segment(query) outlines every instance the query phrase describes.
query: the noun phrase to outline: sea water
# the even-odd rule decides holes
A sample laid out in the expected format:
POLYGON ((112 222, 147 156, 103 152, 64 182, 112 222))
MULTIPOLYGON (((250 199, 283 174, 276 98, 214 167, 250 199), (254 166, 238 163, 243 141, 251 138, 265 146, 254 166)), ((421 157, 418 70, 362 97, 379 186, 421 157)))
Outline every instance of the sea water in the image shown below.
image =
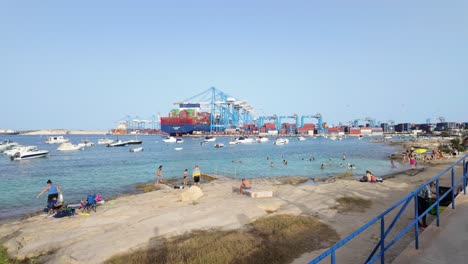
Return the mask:
MULTIPOLYGON (((341 173, 352 172, 354 177, 361 177, 368 169, 378 176, 392 172, 388 156, 399 149, 383 143, 372 143, 366 138, 360 140, 354 137, 349 137, 342 140, 332 140, 319 137, 315 139, 309 138, 304 142, 291 137, 288 145, 274 145, 272 137, 268 143, 260 143, 229 145, 230 137, 217 137, 217 141, 201 144, 203 139, 185 138, 183 143, 164 143, 161 136, 137 136, 143 141, 143 145, 131 145, 124 147, 109 147, 98 145, 96 141, 104 136, 92 135, 65 135, 75 145, 85 139, 95 143, 95 147, 88 147, 80 151, 61 152, 57 150, 58 144, 45 144, 46 136, 29 136, 15 135, 7 138, 23 145, 35 145, 40 149, 49 150, 50 154, 46 158, 12 161, 5 155, 0 156, 0 219, 18 217, 40 210, 46 203, 47 193, 35 200, 35 196, 46 186, 46 182, 49 178, 63 190, 65 203, 75 203, 89 194, 100 193, 104 198, 135 191, 132 187, 136 184, 156 181, 155 172, 159 165, 163 165, 163 178, 182 178, 184 169, 188 169, 190 174, 195 164, 199 165, 203 173, 216 174, 236 178, 246 178, 291 176, 326 177, 341 173), (130 147, 145 147, 143 152, 129 152, 130 147), (355 170, 348 170, 348 163, 356 164, 355 170), (215 143, 224 143, 224 148, 214 148, 215 143), (343 161, 343 153, 347 157, 343 161), (282 164, 285 160, 287 165, 282 164)), ((135 136, 119 136, 121 140, 135 139, 135 136)), ((111 136, 115 141, 117 136, 111 136)))

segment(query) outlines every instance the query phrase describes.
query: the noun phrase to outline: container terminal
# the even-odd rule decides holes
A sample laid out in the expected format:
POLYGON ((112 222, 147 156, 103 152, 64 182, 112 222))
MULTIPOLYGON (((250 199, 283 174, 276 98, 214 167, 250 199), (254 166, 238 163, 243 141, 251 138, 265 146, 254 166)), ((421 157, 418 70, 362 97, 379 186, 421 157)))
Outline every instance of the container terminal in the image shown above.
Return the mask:
POLYGON ((160 117, 152 116, 150 120, 142 120, 137 117, 129 117, 119 122, 119 127, 113 130, 114 134, 149 133, 164 133, 173 136, 209 134, 225 135, 240 134, 252 134, 269 136, 304 135, 325 135, 330 134, 340 136, 348 135, 353 136, 379 136, 396 133, 433 132, 468 128, 468 122, 462 123, 448 122, 442 117, 434 118, 441 122, 431 123, 431 118, 420 124, 402 123, 396 124, 394 120, 383 122, 377 121, 371 117, 359 118, 337 126, 331 127, 323 120, 323 116, 319 113, 303 115, 261 115, 246 101, 230 95, 212 86, 203 92, 181 101, 173 103, 176 107, 165 116, 160 117), (149 123, 152 128, 146 128, 149 123))

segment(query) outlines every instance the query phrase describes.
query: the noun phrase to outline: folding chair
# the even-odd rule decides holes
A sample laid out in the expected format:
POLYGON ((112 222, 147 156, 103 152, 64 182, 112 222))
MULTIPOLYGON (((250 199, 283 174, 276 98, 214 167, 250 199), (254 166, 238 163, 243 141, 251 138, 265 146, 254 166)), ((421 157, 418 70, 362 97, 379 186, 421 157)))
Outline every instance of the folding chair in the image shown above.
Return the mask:
POLYGON ((96 195, 88 195, 87 198, 86 204, 83 204, 83 207, 82 212, 87 212, 89 213, 92 209, 95 213, 96 211, 96 195))

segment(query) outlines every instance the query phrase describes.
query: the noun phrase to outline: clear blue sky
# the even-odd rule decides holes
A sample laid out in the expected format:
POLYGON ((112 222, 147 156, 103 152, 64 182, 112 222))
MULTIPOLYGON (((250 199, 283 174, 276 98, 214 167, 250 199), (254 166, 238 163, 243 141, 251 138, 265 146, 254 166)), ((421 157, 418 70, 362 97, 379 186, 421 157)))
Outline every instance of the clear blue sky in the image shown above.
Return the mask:
POLYGON ((158 113, 165 116, 176 101, 188 98, 213 86, 231 95, 249 101, 260 113, 284 115, 321 113, 330 125, 370 116, 382 121, 392 119, 398 122, 423 122, 428 118, 443 116, 449 121, 467 121, 468 89, 468 1, 380 1, 202 1, 44 1, 0 1, 0 83, 1 95, 0 128, 23 129, 57 128, 76 129, 108 129, 116 126, 114 122, 127 115, 137 115, 144 119, 158 113))

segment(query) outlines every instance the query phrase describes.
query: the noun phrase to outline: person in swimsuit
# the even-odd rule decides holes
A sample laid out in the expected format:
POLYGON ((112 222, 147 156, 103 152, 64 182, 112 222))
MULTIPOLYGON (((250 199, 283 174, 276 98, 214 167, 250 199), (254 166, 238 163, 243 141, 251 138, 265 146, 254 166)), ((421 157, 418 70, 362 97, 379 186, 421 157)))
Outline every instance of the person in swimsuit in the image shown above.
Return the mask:
POLYGON ((250 190, 251 188, 251 184, 249 180, 244 178, 243 178, 241 182, 240 189, 240 194, 243 194, 243 191, 246 190, 250 190))
POLYGON ((54 197, 56 201, 58 198, 59 193, 62 194, 61 190, 58 185, 54 184, 51 183, 53 182, 49 179, 47 182, 47 185, 36 197, 37 200, 43 193, 48 192, 48 196, 47 201, 48 206, 50 209, 53 205, 52 204, 54 199, 54 197))
POLYGON ((162 180, 163 176, 162 171, 163 166, 161 165, 160 165, 157 170, 156 174, 157 178, 157 180, 156 184, 162 184, 162 180))
POLYGON ((194 165, 196 166, 194 167, 192 175, 195 185, 198 186, 200 185, 200 178, 201 174, 200 169, 198 165, 194 165))

